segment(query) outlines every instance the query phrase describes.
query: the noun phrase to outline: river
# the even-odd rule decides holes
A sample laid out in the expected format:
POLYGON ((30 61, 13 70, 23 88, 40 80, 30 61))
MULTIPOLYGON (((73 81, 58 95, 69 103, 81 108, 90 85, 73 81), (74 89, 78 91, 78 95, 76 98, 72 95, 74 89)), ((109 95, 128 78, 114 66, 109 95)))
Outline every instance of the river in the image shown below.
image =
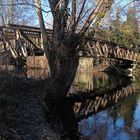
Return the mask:
POLYGON ((140 82, 138 76, 129 76, 114 74, 107 74, 100 72, 95 73, 86 71, 78 71, 74 82, 72 86, 68 95, 68 99, 69 98, 75 102, 73 107, 75 115, 77 120, 78 126, 77 132, 79 139, 84 140, 139 140, 140 138, 140 82))

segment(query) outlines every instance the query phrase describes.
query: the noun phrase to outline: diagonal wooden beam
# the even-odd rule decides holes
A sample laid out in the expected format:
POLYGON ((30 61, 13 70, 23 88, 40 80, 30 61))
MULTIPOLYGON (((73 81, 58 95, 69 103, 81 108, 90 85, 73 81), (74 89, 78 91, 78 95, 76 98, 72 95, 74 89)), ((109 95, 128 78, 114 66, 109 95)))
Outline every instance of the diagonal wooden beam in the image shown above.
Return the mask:
POLYGON ((20 30, 19 31, 22 37, 26 40, 31 44, 33 45, 35 49, 42 49, 36 45, 24 32, 20 30))

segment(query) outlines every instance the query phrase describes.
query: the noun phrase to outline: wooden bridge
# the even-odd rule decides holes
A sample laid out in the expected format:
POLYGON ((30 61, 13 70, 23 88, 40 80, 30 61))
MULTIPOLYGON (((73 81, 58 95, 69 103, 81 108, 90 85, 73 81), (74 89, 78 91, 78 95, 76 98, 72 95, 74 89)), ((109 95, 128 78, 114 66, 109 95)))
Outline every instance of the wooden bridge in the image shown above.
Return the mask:
MULTIPOLYGON (((9 24, 5 26, 0 26, 0 51, 4 51, 9 50, 14 58, 16 58, 20 55, 26 57, 30 55, 43 55, 42 41, 41 37, 41 33, 40 28, 28 26, 19 25, 9 24)), ((140 54, 121 45, 106 41, 98 39, 86 37, 84 37, 82 41, 82 44, 83 42, 84 46, 79 55, 86 55, 86 57, 93 57, 95 58, 100 57, 111 58, 119 60, 130 61, 140 63, 140 54)), ((52 34, 52 30, 48 29, 46 29, 46 31, 50 36, 50 38, 52 34)))
MULTIPOLYGON (((0 43, 1 51, 4 51, 9 50, 14 58, 16 58, 20 55, 24 55, 22 56, 27 57, 29 55, 35 55, 37 51, 39 54, 36 55, 38 55, 43 55, 42 43, 41 38, 41 33, 40 28, 28 26, 17 25, 11 24, 9 24, 5 26, 0 26, 0 43)), ((50 32, 50 30, 47 30, 47 32, 50 32)))
POLYGON ((93 38, 86 38, 83 40, 85 45, 84 46, 84 51, 85 49, 84 54, 85 52, 87 56, 91 57, 91 56, 95 58, 99 57, 110 58, 121 60, 126 60, 135 62, 139 63, 140 61, 140 54, 122 45, 107 41, 99 39, 93 38))

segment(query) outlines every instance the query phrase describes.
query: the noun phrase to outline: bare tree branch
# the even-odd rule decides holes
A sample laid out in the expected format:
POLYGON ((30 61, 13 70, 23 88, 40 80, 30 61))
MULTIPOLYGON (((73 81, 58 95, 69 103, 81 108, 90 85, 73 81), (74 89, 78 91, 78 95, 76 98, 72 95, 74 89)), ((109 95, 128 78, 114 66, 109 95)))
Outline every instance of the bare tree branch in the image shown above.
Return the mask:
MULTIPOLYGON (((1 4, 2 7, 7 7, 21 5, 28 5, 33 7, 38 8, 37 6, 28 2, 23 2, 25 3, 20 3, 6 4, 1 4)), ((42 12, 48 13, 52 12, 49 10, 47 11, 42 8, 41 7, 42 12)))
MULTIPOLYGON (((132 1, 130 1, 130 2, 126 4, 118 10, 112 15, 111 16, 110 18, 114 18, 112 17, 118 14, 121 13, 122 9, 123 10, 128 6, 134 2, 136 1, 134 0, 132 1)), ((102 23, 104 23, 104 25, 107 25, 108 23, 107 19, 105 22, 104 18, 101 22, 102 23)), ((94 26, 94 28, 97 28, 99 26, 94 26)), ((116 6, 118 4, 117 2, 116 6)), ((110 12, 106 13, 109 14, 109 13, 110 12)), ((114 6, 111 8, 112 9, 114 6)))
POLYGON ((79 15, 77 19, 72 26, 72 33, 74 33, 77 27, 81 17, 83 11, 85 6, 85 4, 87 0, 84 0, 83 4, 79 13, 79 15))
POLYGON ((95 10, 92 11, 88 18, 83 27, 79 33, 79 36, 83 36, 86 32, 95 18, 96 18, 97 14, 99 11, 104 1, 105 0, 99 0, 99 1, 95 9, 95 10))
POLYGON ((99 13, 98 15, 97 13, 97 17, 94 23, 94 26, 92 28, 96 26, 98 27, 101 21, 106 15, 108 11, 110 11, 111 6, 113 2, 112 0, 108 0, 108 1, 103 3, 103 8, 99 13))

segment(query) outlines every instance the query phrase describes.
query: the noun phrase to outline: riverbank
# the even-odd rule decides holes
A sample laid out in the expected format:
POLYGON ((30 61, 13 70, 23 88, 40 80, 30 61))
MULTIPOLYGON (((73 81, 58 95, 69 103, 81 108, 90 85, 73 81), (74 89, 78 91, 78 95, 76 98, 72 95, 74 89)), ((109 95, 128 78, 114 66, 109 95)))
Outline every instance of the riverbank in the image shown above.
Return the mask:
POLYGON ((58 135, 51 128, 51 124, 49 124, 46 120, 45 112, 42 104, 39 97, 40 94, 43 89, 44 85, 44 81, 42 80, 35 80, 27 78, 14 76, 10 74, 1 71, 0 76, 0 140, 53 140, 58 139, 58 135))

